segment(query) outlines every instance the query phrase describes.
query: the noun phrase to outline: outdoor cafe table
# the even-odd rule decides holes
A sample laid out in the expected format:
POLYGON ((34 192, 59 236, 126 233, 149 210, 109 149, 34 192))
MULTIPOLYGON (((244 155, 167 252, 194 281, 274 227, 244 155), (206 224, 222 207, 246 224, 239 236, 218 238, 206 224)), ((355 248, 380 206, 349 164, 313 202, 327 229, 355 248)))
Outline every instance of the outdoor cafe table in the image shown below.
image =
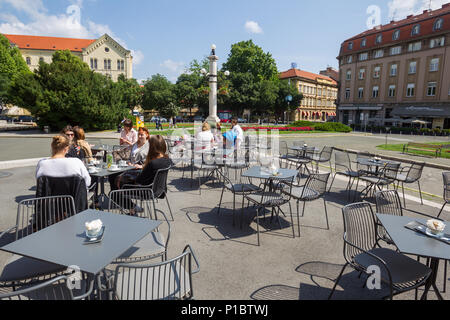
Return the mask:
MULTIPOLYGON (((424 301, 427 297, 428 291, 432 287, 436 294, 439 300, 444 300, 436 285, 436 280, 440 259, 445 261, 450 259, 450 245, 438 240, 415 231, 405 228, 405 225, 412 221, 416 221, 426 225, 427 219, 421 218, 415 218, 404 216, 396 216, 376 213, 376 216, 387 232, 401 253, 414 255, 422 257, 426 257, 431 259, 430 266, 432 273, 425 285, 425 290, 421 298, 424 301)), ((444 231, 446 233, 450 233, 450 223, 446 223, 447 225, 444 231)))
POLYGON ((388 164, 396 164, 400 163, 395 161, 385 160, 381 159, 379 160, 364 158, 357 158, 355 162, 361 165, 369 166, 370 167, 375 167, 375 169, 374 174, 378 174, 380 166, 381 167, 383 167, 388 164))
POLYGON ((89 209, 73 216, 0 248, 0 250, 72 268, 77 267, 82 271, 90 275, 91 281, 108 265, 161 224, 159 221, 89 209), (85 222, 100 219, 105 227, 102 242, 90 244, 84 244, 85 239, 85 222))
POLYGON ((136 168, 132 166, 127 166, 125 167, 120 167, 119 166, 117 170, 106 169, 108 168, 103 168, 95 167, 100 171, 94 172, 89 172, 90 176, 96 178, 97 181, 100 182, 100 194, 95 198, 99 199, 99 207, 103 209, 106 209, 109 203, 108 198, 105 192, 105 177, 107 177, 114 174, 120 173, 134 169, 136 168))

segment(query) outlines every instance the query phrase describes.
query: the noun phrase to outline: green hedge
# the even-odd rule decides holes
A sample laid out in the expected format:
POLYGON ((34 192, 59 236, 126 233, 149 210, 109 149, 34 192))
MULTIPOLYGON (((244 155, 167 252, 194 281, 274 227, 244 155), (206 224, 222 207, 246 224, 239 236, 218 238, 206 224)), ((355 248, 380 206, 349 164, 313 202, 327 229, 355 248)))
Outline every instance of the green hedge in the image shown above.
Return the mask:
POLYGON ((330 122, 322 123, 306 121, 297 121, 293 123, 289 126, 302 127, 311 127, 315 129, 313 130, 322 131, 341 132, 345 132, 347 133, 352 131, 352 128, 348 126, 338 122, 330 122))

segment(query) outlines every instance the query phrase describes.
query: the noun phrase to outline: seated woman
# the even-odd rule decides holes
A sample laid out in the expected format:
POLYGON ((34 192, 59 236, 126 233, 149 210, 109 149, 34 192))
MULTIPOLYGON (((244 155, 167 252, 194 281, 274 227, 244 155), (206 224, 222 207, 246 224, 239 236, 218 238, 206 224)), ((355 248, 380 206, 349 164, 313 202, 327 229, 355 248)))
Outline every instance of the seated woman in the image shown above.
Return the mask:
POLYGON ((120 145, 123 146, 131 146, 137 142, 137 133, 135 129, 133 129, 133 124, 131 120, 128 119, 124 121, 123 126, 120 137, 120 145))
POLYGON ((167 153, 167 147, 166 143, 164 139, 160 134, 155 136, 151 136, 149 140, 149 151, 145 162, 142 171, 136 177, 135 181, 122 181, 121 177, 120 175, 116 185, 120 188, 125 184, 129 184, 148 185, 152 184, 155 177, 156 173, 159 169, 164 169, 169 167, 173 164, 167 153))
POLYGON ((87 187, 89 187, 91 183, 91 178, 85 166, 82 161, 76 158, 65 157, 70 149, 70 141, 68 137, 63 135, 58 135, 53 137, 51 145, 52 151, 52 157, 40 160, 37 165, 36 172, 36 179, 42 176, 58 177, 62 177, 78 175, 84 179, 87 187))
POLYGON ((84 159, 85 155, 80 146, 76 145, 75 141, 74 140, 74 131, 72 126, 71 125, 67 125, 61 130, 61 134, 62 134, 68 137, 69 141, 69 149, 65 157, 72 158, 84 159))
POLYGON ((147 128, 140 127, 138 131, 138 139, 136 143, 131 147, 130 146, 131 151, 129 152, 130 156, 127 162, 128 166, 134 166, 136 170, 128 171, 124 173, 120 174, 115 174, 108 176, 109 181, 111 190, 117 190, 117 184, 116 180, 120 176, 122 176, 122 181, 134 181, 142 168, 147 156, 149 149, 149 143, 148 141, 150 136, 147 128))
POLYGON ((206 150, 208 150, 212 148, 214 141, 214 135, 212 134, 210 125, 206 122, 204 122, 202 126, 202 131, 197 134, 195 140, 195 151, 206 150))
POLYGON ((85 134, 84 129, 78 126, 73 127, 74 139, 74 145, 75 145, 81 148, 84 152, 85 157, 90 163, 93 159, 93 157, 91 147, 89 143, 85 140, 85 134))

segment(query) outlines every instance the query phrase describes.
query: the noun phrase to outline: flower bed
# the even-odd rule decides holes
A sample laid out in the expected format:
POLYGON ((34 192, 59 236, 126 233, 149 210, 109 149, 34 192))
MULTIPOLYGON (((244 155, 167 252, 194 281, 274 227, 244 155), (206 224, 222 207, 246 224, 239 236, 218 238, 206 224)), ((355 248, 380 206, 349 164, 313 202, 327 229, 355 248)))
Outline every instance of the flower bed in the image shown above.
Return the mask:
POLYGON ((261 130, 265 130, 270 131, 274 130, 285 131, 296 132, 307 131, 311 131, 315 130, 311 127, 265 127, 260 126, 256 127, 242 127, 243 131, 254 130, 256 131, 261 130))

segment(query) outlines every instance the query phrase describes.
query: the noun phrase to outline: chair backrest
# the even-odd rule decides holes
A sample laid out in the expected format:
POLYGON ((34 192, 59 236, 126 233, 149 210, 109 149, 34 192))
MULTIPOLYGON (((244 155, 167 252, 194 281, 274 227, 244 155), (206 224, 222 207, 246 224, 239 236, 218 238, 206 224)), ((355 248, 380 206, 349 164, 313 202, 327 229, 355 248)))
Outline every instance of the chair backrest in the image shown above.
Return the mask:
POLYGON ((67 276, 59 276, 57 277, 42 283, 36 285, 30 286, 14 291, 2 294, 0 294, 0 300, 73 300, 74 298, 72 291, 67 284, 67 276))
POLYGON ((72 196, 52 196, 50 197, 45 197, 22 200, 18 205, 16 221, 16 230, 15 239, 18 240, 58 222, 70 217, 76 214, 75 204, 72 196))
POLYGON ((351 171, 351 163, 350 158, 348 152, 338 151, 336 151, 335 154, 335 170, 336 172, 340 172, 351 171))
POLYGON ((387 190, 385 191, 380 191, 375 193, 376 207, 376 212, 379 213, 399 216, 403 216, 401 201, 397 191, 395 190, 387 190))
POLYGON ((159 198, 164 196, 167 192, 167 184, 168 174, 171 167, 166 168, 157 170, 153 181, 152 188, 154 196, 154 197, 159 198))
POLYGON ((308 159, 312 159, 315 153, 315 147, 306 147, 305 152, 304 150, 303 158, 308 159))
POLYGON ((116 297, 121 300, 172 300, 189 299, 193 298, 194 293, 193 288, 192 274, 199 271, 198 262, 189 246, 189 252, 185 249, 182 254, 172 259, 158 263, 149 265, 135 264, 120 264, 116 267, 115 272, 113 286, 113 291, 116 297), (192 257, 197 265, 197 270, 192 270, 192 257))
POLYGON ((387 163, 383 168, 383 174, 384 178, 386 178, 390 180, 395 180, 397 177, 398 172, 400 168, 400 163, 387 163))
POLYGON ((110 191, 108 196, 110 200, 109 202, 108 209, 109 212, 121 214, 130 214, 130 210, 134 210, 137 206, 143 210, 135 210, 135 216, 143 218, 154 219, 154 213, 151 209, 151 205, 149 201, 151 201, 152 197, 152 189, 148 188, 136 188, 134 189, 122 189, 110 191))
POLYGON ((422 174, 425 163, 423 162, 414 162, 410 167, 407 174, 406 181, 410 182, 414 182, 420 179, 422 174))
POLYGON ((320 154, 320 161, 330 161, 332 155, 333 149, 333 147, 325 146, 324 146, 320 154))
POLYGON ((303 191, 302 197, 311 198, 315 199, 320 197, 324 195, 327 189, 327 185, 330 174, 331 173, 325 173, 321 174, 311 174, 308 178, 305 184, 303 191))
POLYGON ((351 264, 353 263, 353 258, 357 255, 362 253, 361 249, 367 251, 373 249, 376 244, 377 236, 376 226, 373 211, 370 203, 364 202, 356 203, 350 204, 342 208, 344 227, 345 240, 353 244, 354 246, 344 243, 344 256, 347 262, 351 264), (359 247, 360 249, 354 247, 355 246, 359 247))
POLYGON ((450 201, 450 172, 444 172, 442 173, 443 175, 444 193, 444 200, 446 201, 450 201))
POLYGON ((88 208, 87 187, 84 179, 80 176, 74 175, 75 176, 59 177, 40 176, 37 180, 36 198, 53 196, 68 195, 72 196, 74 200, 75 204, 75 208, 77 213, 85 210, 88 208))

